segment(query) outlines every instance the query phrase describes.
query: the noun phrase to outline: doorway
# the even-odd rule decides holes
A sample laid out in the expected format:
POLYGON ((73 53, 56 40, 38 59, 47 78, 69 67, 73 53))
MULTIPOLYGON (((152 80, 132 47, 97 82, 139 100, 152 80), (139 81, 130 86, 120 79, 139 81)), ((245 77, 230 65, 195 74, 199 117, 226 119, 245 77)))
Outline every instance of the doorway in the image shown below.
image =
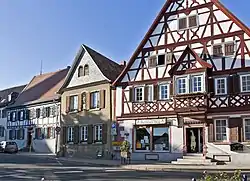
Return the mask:
POLYGON ((29 128, 28 130, 27 128, 27 147, 30 147, 32 143, 32 132, 33 128, 29 128))
POLYGON ((202 153, 203 151, 203 136, 202 131, 203 133, 203 128, 186 128, 186 139, 187 153, 202 153))

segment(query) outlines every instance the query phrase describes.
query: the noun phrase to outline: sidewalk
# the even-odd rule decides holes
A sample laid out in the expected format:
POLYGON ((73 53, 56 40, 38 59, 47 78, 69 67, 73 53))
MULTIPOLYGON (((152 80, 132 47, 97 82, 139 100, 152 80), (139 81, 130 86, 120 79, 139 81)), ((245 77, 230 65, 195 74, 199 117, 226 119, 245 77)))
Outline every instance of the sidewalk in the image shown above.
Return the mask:
POLYGON ((60 160, 78 162, 97 165, 109 166, 114 167, 118 167, 124 169, 129 169, 141 171, 190 171, 195 172, 193 171, 201 172, 205 171, 214 172, 222 171, 233 172, 237 169, 237 170, 241 170, 242 172, 246 172, 250 173, 250 164, 245 166, 233 165, 214 165, 210 166, 194 165, 176 165, 168 163, 153 162, 147 161, 131 161, 131 164, 127 165, 122 165, 120 164, 120 160, 107 160, 91 159, 71 158, 58 158, 59 162, 60 160))

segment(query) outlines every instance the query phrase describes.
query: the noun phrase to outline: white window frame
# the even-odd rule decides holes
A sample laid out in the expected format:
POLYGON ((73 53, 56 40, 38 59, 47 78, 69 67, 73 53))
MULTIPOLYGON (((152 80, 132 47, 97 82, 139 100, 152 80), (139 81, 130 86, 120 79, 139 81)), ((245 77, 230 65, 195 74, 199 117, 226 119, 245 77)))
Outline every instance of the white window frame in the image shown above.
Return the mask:
POLYGON ((189 81, 188 76, 179 76, 175 78, 175 86, 176 90, 175 88, 175 93, 178 95, 186 94, 189 93, 189 81), (183 93, 179 93, 179 88, 178 84, 179 86, 178 81, 180 79, 185 79, 186 84, 185 87, 186 91, 183 93))
MULTIPOLYGON (((244 141, 250 141, 250 139, 247 139, 246 136, 246 129, 245 128, 246 124, 246 120, 250 120, 250 117, 247 117, 243 119, 243 129, 244 137, 244 141)), ((250 125, 249 124, 249 126, 250 126, 250 125)))
POLYGON ((67 127, 67 142, 73 142, 74 140, 74 127, 67 127))
POLYGON ((144 86, 137 86, 139 87, 135 87, 134 90, 134 100, 137 102, 143 102, 145 100, 144 97, 144 86), (137 97, 137 89, 142 89, 142 100, 138 100, 137 97))
POLYGON ((177 18, 177 30, 180 31, 184 31, 190 29, 196 28, 199 27, 200 24, 199 19, 199 15, 197 14, 191 14, 187 16, 182 16, 177 18), (194 26, 190 27, 189 24, 189 17, 192 16, 196 16, 197 26, 194 26), (185 18, 187 22, 187 27, 183 29, 179 29, 179 21, 180 19, 184 19, 185 18))
POLYGON ((83 142, 87 142, 88 140, 88 125, 81 125, 80 130, 80 136, 81 140, 79 141, 83 142))
POLYGON ((170 84, 168 83, 163 83, 159 84, 159 91, 158 89, 159 93, 158 91, 159 95, 159 100, 168 100, 170 97, 170 84), (165 86, 163 87, 167 86, 167 98, 162 98, 161 89, 161 87, 165 86))
POLYGON ((204 75, 202 74, 193 74, 195 75, 191 75, 191 83, 192 93, 195 93, 204 92, 204 75), (201 79, 201 90, 199 91, 194 91, 194 78, 196 77, 200 77, 201 79))
POLYGON ((218 77, 220 78, 215 78, 214 80, 215 90, 215 94, 218 95, 223 95, 227 94, 228 90, 227 89, 227 78, 225 77, 218 77), (225 93, 219 93, 217 92, 218 88, 218 80, 224 80, 225 82, 225 93))
POLYGON ((230 138, 229 139, 230 134, 230 130, 228 124, 228 119, 224 118, 216 118, 218 119, 214 119, 214 140, 217 142, 229 142, 230 138), (217 140, 216 134, 217 136, 216 126, 216 122, 220 120, 225 120, 226 122, 226 133, 227 139, 225 140, 217 140))
POLYGON ((70 112, 74 112, 78 111, 78 101, 79 101, 78 98, 79 100, 78 95, 70 95, 70 96, 69 100, 70 98, 69 103, 70 112), (71 106, 71 97, 76 97, 76 101, 77 103, 75 103, 75 99, 74 98, 73 109, 72 111, 71 106), (76 109, 75 107, 76 105, 76 109))
POLYGON ((98 124, 94 125, 94 142, 97 143, 101 143, 103 138, 102 139, 102 134, 103 128, 102 124, 98 124))
POLYGON ((153 102, 154 100, 154 86, 152 85, 147 85, 148 89, 147 101, 149 102, 153 102), (150 94, 149 88, 152 90, 151 95, 150 94))
POLYGON ((90 94, 90 109, 99 109, 100 107, 100 91, 98 90, 94 91, 93 90, 90 94), (94 102, 92 102, 92 95, 94 95, 97 94, 97 96, 95 100, 96 100, 96 104, 95 102, 96 106, 95 108, 94 106, 94 102))
POLYGON ((243 87, 242 80, 243 77, 248 77, 249 76, 250 78, 250 74, 244 74, 240 75, 240 88, 241 92, 250 92, 250 90, 243 91, 243 87))

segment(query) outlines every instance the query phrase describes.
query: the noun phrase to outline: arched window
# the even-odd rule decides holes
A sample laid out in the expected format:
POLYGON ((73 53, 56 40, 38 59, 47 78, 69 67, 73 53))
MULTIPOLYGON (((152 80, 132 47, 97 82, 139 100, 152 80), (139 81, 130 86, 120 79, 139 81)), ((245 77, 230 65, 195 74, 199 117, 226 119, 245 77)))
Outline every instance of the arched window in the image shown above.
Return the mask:
POLYGON ((78 77, 84 76, 83 75, 83 67, 81 65, 78 69, 78 77))
POLYGON ((86 64, 84 67, 84 76, 89 75, 89 66, 86 64))

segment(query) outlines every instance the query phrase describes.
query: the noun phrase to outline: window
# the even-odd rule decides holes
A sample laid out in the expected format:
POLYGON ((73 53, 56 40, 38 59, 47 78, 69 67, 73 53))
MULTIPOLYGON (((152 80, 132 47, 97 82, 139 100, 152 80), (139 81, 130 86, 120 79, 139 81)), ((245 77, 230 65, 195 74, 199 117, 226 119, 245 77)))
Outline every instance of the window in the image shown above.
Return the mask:
POLYGON ((24 120, 24 111, 20 111, 20 120, 24 120))
POLYGON ((2 118, 2 110, 0 110, 0 118, 2 118))
POLYGON ((150 150, 157 151, 170 151, 169 132, 169 127, 150 126, 142 126, 138 127, 135 127, 135 137, 136 135, 135 142, 135 150, 139 150, 150 151, 150 150), (152 131, 152 132, 150 131, 151 129, 152 131))
POLYGON ((157 63, 157 56, 154 55, 154 56, 149 57, 148 64, 149 68, 154 67, 156 67, 157 63))
POLYGON ((151 85, 147 86, 148 92, 148 93, 147 97, 148 95, 147 99, 150 103, 151 100, 152 102, 154 98, 152 97, 154 96, 153 93, 153 87, 154 86, 151 85))
POLYGON ((189 21, 189 28, 196 27, 198 25, 198 21, 196 20, 198 20, 198 16, 197 15, 193 15, 188 17, 189 21))
POLYGON ((250 140, 250 119, 248 118, 249 119, 245 119, 244 122, 244 132, 245 136, 244 139, 246 140, 250 140))
POLYGON ((215 120, 215 131, 216 141, 228 141, 227 134, 227 120, 223 119, 219 120, 215 120))
POLYGON ((187 18, 185 17, 186 18, 182 18, 178 19, 178 29, 181 30, 188 28, 187 27, 187 18))
POLYGON ((216 95, 220 95, 227 94, 227 84, 226 80, 228 79, 224 78, 216 78, 215 81, 215 87, 216 95))
POLYGON ((84 71, 82 66, 79 66, 78 71, 78 77, 84 76, 84 71))
POLYGON ((90 75, 89 74, 89 66, 88 65, 84 65, 84 76, 90 75))
POLYGON ((6 118, 7 116, 7 114, 6 110, 2 110, 2 118, 6 118))
POLYGON ((70 107, 69 107, 71 112, 79 110, 78 109, 78 96, 76 95, 74 96, 70 96, 70 107))
POLYGON ((229 43, 226 43, 225 46, 225 56, 234 55, 235 50, 235 46, 233 42, 229 43))
POLYGON ((40 118, 40 110, 41 112, 40 108, 37 108, 36 111, 36 118, 40 118))
POLYGON ((94 128, 94 141, 97 142, 101 142, 102 140, 102 125, 95 125, 94 128))
POLYGON ((184 94, 188 92, 187 89, 187 78, 186 77, 184 78, 177 78, 177 87, 176 85, 177 92, 176 90, 177 94, 184 94))
POLYGON ((68 132, 67 138, 67 142, 73 142, 74 138, 74 128, 72 127, 68 127, 68 129, 67 134, 68 132))
POLYGON ((214 45, 213 48, 213 55, 216 56, 223 56, 222 45, 214 45))
POLYGON ((90 105, 91 109, 94 109, 99 108, 100 104, 100 95, 99 91, 95 91, 97 92, 91 92, 90 96, 91 100, 91 107, 90 105))
POLYGON ((7 120, 12 121, 11 118, 11 113, 10 112, 6 113, 8 114, 7 119, 7 120))
POLYGON ((143 87, 136 87, 135 90, 135 101, 139 101, 138 102, 145 100, 143 98, 143 87))
POLYGON ((49 139, 53 139, 54 137, 54 132, 55 132, 53 127, 47 127, 46 130, 47 128, 46 134, 46 138, 49 139))
POLYGON ((87 142, 88 138, 88 126, 82 126, 80 132, 81 130, 81 142, 87 142))
POLYGON ((10 131, 9 129, 9 140, 15 140, 16 138, 16 130, 15 129, 11 129, 10 131))
POLYGON ((4 135, 5 129, 3 126, 0 126, 0 137, 4 137, 5 133, 4 135))
POLYGON ((17 139, 19 140, 23 140, 24 138, 24 129, 18 129, 17 132, 17 139))
POLYGON ((165 100, 169 99, 169 84, 161 84, 163 85, 159 85, 159 99, 161 100, 165 100))
POLYGON ((153 150, 158 151, 169 151, 170 149, 169 144, 170 146, 169 141, 169 128, 167 127, 153 127, 153 150))
POLYGON ((12 112, 12 121, 16 121, 16 112, 12 112))
POLYGON ((35 138, 38 139, 44 139, 45 137, 45 128, 36 128, 35 131, 35 138))
POLYGON ((50 117, 51 113, 51 108, 50 107, 46 107, 45 109, 46 115, 46 117, 50 117))
POLYGON ((191 78, 192 82, 192 92, 196 93, 197 92, 202 92, 203 88, 202 76, 200 75, 198 76, 192 76, 192 80, 191 78))
POLYGON ((84 93, 86 92, 82 93, 82 110, 86 110, 86 93, 84 93))
POLYGON ((161 54, 163 55, 158 55, 158 65, 165 65, 165 54, 161 54))
POLYGON ((240 76, 241 84, 241 92, 249 92, 250 90, 250 75, 242 75, 240 76))

